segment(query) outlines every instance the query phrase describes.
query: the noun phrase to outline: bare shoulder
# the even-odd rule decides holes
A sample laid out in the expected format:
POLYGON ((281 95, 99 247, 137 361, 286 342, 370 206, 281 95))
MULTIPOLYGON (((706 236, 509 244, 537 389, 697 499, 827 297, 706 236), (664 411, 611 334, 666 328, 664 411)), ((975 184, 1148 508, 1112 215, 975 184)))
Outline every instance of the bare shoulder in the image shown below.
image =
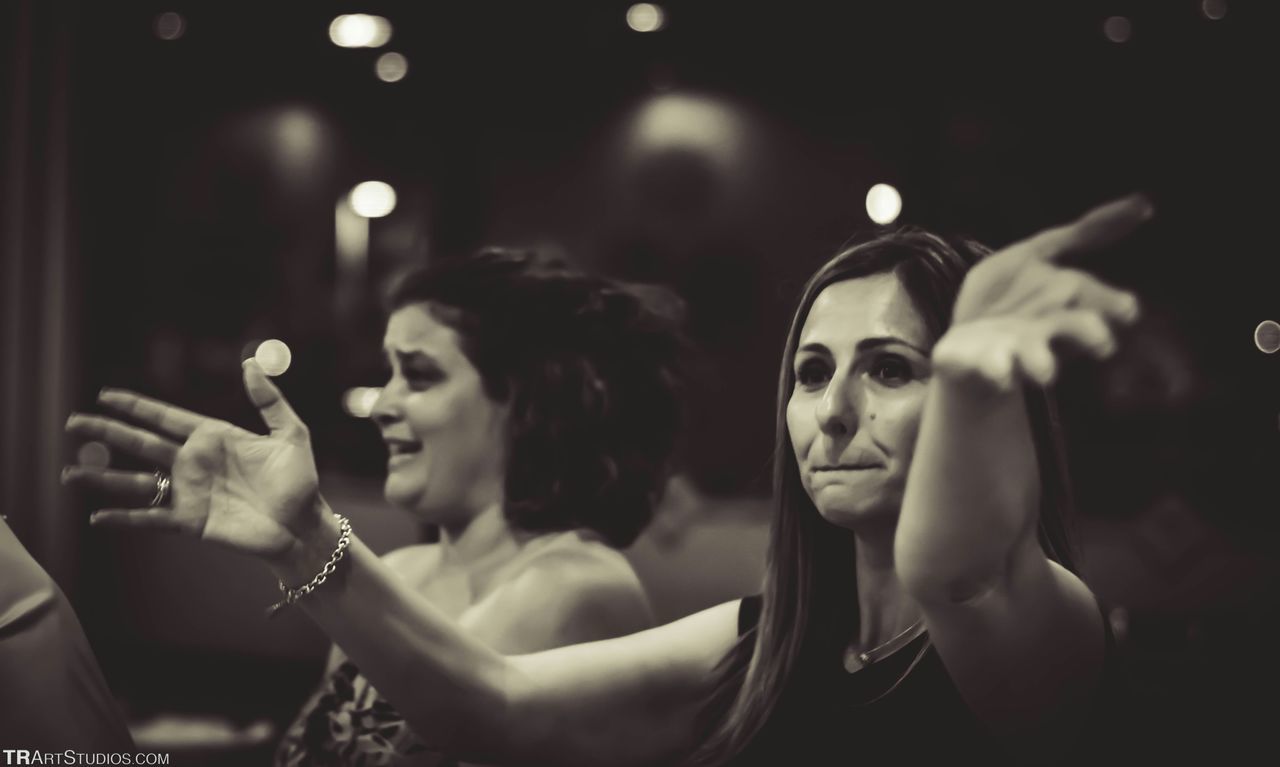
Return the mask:
POLYGON ((571 536, 566 536, 530 556, 524 568, 524 572, 536 574, 532 577, 565 577, 584 578, 597 585, 631 589, 643 593, 639 579, 627 558, 619 551, 599 541, 571 536))
POLYGON ((381 560, 385 565, 407 581, 414 583, 419 582, 435 569, 438 563, 440 553, 438 544, 416 544, 394 550, 382 555, 381 560))
POLYGON ((623 555, 605 545, 583 540, 559 542, 531 555, 509 578, 485 613, 497 621, 517 625, 521 643, 514 647, 503 641, 507 652, 529 652, 565 644, 584 642, 629 634, 652 627, 654 619, 646 594, 638 578, 623 555))
POLYGON ((570 538, 531 556, 512 581, 517 590, 561 595, 560 599, 571 606, 611 605, 624 609, 641 610, 648 615, 649 609, 648 600, 639 578, 624 555, 620 552, 602 543, 589 540, 570 538))

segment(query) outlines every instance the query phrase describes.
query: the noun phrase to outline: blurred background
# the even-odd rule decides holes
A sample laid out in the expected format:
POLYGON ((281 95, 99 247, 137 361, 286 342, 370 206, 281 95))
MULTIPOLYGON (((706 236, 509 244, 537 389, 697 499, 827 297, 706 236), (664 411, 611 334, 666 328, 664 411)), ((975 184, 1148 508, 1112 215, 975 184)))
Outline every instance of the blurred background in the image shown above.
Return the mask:
POLYGON ((776 373, 785 327, 804 279, 852 233, 881 224, 912 223, 1003 245, 1117 195, 1142 189, 1157 202, 1157 220, 1134 239, 1084 264, 1143 295, 1146 315, 1114 363, 1070 371, 1060 392, 1077 489, 1078 529, 1087 578, 1106 606, 1138 695, 1125 720, 1135 758, 1224 759, 1260 741, 1271 710, 1248 699, 1275 689, 1280 457, 1280 258, 1272 231, 1277 170, 1275 7, 1260 0, 1079 0, 1072 2, 786 2, 555 0, 536 2, 88 2, 13 0, 3 4, 0 386, 0 512, 70 596, 142 743, 184 750, 191 763, 254 763, 318 678, 326 642, 300 614, 264 622, 276 585, 255 562, 181 540, 87 530, 85 504, 57 485, 64 462, 121 462, 100 446, 67 444, 61 426, 69 410, 90 408, 100 386, 128 387, 257 429, 240 385, 238 361, 259 351, 283 369, 277 380, 311 428, 327 496, 378 551, 421 540, 422 531, 380 499, 385 450, 366 414, 380 380, 381 290, 404 267, 494 244, 540 246, 617 277, 670 284, 689 302, 689 330, 698 348, 680 467, 652 529, 629 553, 664 621, 756 589, 764 563, 776 373))

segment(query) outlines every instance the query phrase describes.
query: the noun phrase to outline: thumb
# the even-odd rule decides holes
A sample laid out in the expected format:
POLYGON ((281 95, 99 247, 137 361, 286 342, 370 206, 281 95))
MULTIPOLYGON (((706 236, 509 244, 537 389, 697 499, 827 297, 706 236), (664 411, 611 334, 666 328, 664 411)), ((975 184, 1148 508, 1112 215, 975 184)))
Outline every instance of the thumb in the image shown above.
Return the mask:
POLYGON ((245 390, 250 400, 259 411, 262 418, 273 436, 283 437, 292 441, 306 440, 308 432, 305 425, 275 385, 267 376, 259 364, 251 358, 242 363, 245 390))

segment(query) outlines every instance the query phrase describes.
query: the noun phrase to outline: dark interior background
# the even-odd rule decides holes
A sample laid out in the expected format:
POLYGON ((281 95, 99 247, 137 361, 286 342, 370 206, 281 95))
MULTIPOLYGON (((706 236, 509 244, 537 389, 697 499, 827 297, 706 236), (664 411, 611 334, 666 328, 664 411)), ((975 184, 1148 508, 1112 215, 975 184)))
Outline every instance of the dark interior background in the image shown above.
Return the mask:
MULTIPOLYGON (((349 387, 379 385, 380 290, 399 268, 493 244, 535 244, 619 277, 672 284, 688 302, 690 331, 699 349, 680 461, 683 481, 700 503, 762 530, 772 439, 776 370, 786 323, 803 280, 850 234, 870 226, 863 199, 873 183, 892 183, 905 199, 899 222, 969 235, 998 247, 1134 189, 1155 199, 1158 218, 1133 240, 1082 263, 1143 295, 1146 315, 1115 362, 1071 371, 1060 390, 1075 479, 1086 571, 1120 634, 1141 699, 1128 723, 1146 757, 1228 757, 1260 735, 1264 711, 1246 698, 1274 687, 1280 357, 1259 352, 1252 335, 1261 320, 1280 320, 1280 260, 1272 234, 1277 169, 1275 8, 1263 1, 893 2, 664 2, 665 28, 645 35, 627 28, 627 2, 84 2, 15 0, 0 9, 5 50, 4 141, 3 503, 11 525, 73 598, 113 686, 139 722, 161 712, 218 714, 240 724, 288 717, 316 676, 325 643, 298 615, 267 624, 257 617, 275 587, 253 562, 177 540, 87 531, 84 502, 57 489, 57 468, 76 454, 59 431, 68 410, 89 407, 99 386, 125 386, 253 427, 255 416, 239 389, 239 354, 265 337, 287 340, 294 363, 278 380, 310 427, 329 492, 366 514, 360 532, 383 550, 419 537, 411 522, 381 507, 378 490, 385 455, 375 430, 340 406, 349 387), (370 222, 368 263, 356 274, 338 268, 334 207, 356 182, 386 180, 399 194, 393 214, 370 222), (390 43, 378 50, 336 48, 327 31, 337 13, 382 14, 395 26, 390 43), (408 57, 408 77, 392 84, 374 77, 374 59, 388 49, 408 57), (183 35, 161 40, 155 22, 165 11, 182 14, 183 35), (1126 42, 1108 40, 1103 23, 1117 15, 1131 23, 1126 42)), ((668 618, 701 605, 671 604, 668 618)))

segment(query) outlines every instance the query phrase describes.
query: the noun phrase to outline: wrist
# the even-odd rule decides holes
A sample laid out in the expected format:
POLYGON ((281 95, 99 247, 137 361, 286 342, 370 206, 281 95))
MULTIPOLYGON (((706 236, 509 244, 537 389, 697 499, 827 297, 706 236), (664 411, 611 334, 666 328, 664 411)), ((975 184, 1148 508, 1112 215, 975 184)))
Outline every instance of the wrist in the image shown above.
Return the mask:
POLYGON ((267 563, 278 578, 287 584, 297 584, 305 582, 324 566, 333 552, 341 533, 338 517, 323 499, 318 494, 306 511, 295 518, 288 527, 291 541, 282 551, 268 559, 267 563))
POLYGON ((931 354, 932 373, 941 388, 945 389, 949 396, 959 396, 976 403, 993 403, 1009 399, 1009 395, 1021 392, 1023 383, 1017 360, 1008 348, 1007 333, 997 322, 981 321, 972 325, 952 327, 936 342, 931 354))

